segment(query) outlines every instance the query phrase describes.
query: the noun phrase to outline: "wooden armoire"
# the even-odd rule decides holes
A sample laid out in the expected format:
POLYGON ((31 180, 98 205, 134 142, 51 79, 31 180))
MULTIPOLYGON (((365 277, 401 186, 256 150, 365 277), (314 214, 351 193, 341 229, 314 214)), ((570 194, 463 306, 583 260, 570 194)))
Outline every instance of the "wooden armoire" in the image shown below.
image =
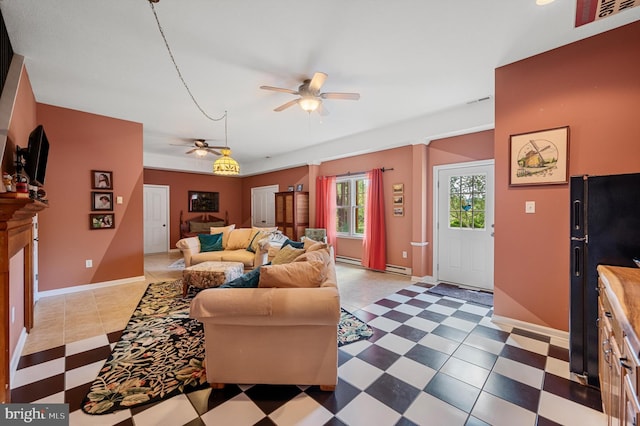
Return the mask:
POLYGON ((304 234, 305 230, 309 225, 309 192, 298 192, 290 191, 288 192, 281 192, 275 193, 275 223, 279 230, 283 232, 288 238, 295 241, 299 241, 304 234))

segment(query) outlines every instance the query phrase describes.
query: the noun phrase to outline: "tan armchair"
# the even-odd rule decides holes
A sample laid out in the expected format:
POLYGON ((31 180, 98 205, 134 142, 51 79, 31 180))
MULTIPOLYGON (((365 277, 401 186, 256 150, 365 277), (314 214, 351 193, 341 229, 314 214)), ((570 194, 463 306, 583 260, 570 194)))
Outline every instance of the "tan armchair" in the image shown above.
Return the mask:
POLYGON ((335 265, 332 258, 327 277, 320 287, 306 288, 220 288, 201 291, 192 301, 190 316, 204 323, 207 381, 215 388, 222 388, 226 383, 245 384, 279 384, 320 385, 322 390, 333 391, 337 382, 337 328, 340 318, 340 301, 335 272, 335 265))

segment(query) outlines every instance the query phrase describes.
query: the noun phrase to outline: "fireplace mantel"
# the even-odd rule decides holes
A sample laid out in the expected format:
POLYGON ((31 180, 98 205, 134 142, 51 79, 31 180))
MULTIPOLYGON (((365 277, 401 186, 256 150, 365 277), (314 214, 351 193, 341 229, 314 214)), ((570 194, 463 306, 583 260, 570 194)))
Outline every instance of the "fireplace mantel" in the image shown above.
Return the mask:
POLYGON ((24 326, 28 333, 33 325, 33 242, 32 219, 37 213, 48 207, 46 203, 28 198, 18 198, 6 197, 0 194, 0 285, 1 289, 0 314, 0 325, 3 337, 3 345, 0 354, 0 379, 3 386, 0 396, 0 402, 6 403, 10 402, 10 365, 11 361, 10 344, 10 330, 11 326, 10 315, 10 259, 20 251, 24 249, 24 283, 23 287, 24 295, 24 326))

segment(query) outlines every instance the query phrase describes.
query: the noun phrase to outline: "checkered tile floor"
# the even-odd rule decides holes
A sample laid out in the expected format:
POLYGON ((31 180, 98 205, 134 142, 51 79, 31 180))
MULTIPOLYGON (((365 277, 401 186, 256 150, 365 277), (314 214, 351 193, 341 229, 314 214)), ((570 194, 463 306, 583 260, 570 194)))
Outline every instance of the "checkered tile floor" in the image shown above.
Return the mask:
POLYGON ((600 392, 569 380, 567 341, 518 329, 499 326, 491 322, 492 308, 426 292, 428 285, 415 284, 354 313, 375 329, 372 339, 343 346, 339 350, 339 382, 335 393, 322 392, 316 387, 249 385, 228 385, 221 391, 208 389, 178 396, 156 404, 101 416, 88 416, 79 409, 80 403, 118 338, 119 332, 93 338, 22 357, 13 385, 12 402, 66 402, 70 404, 70 425, 77 425, 255 425, 486 425, 604 425, 607 421, 601 411, 600 392))

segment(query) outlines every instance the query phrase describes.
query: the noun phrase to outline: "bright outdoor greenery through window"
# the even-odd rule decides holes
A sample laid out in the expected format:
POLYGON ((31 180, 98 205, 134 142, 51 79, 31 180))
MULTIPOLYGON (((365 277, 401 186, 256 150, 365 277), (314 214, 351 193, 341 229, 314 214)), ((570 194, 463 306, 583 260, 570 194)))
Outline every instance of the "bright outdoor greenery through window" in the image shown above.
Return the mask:
POLYGON ((364 175, 359 175, 336 179, 336 197, 337 213, 336 227, 338 235, 360 237, 364 237, 365 201, 368 181, 364 175))
POLYGON ((486 175, 468 175, 466 176, 454 176, 450 178, 449 187, 449 195, 450 199, 449 212, 449 228, 484 229, 485 227, 486 180, 486 175))

